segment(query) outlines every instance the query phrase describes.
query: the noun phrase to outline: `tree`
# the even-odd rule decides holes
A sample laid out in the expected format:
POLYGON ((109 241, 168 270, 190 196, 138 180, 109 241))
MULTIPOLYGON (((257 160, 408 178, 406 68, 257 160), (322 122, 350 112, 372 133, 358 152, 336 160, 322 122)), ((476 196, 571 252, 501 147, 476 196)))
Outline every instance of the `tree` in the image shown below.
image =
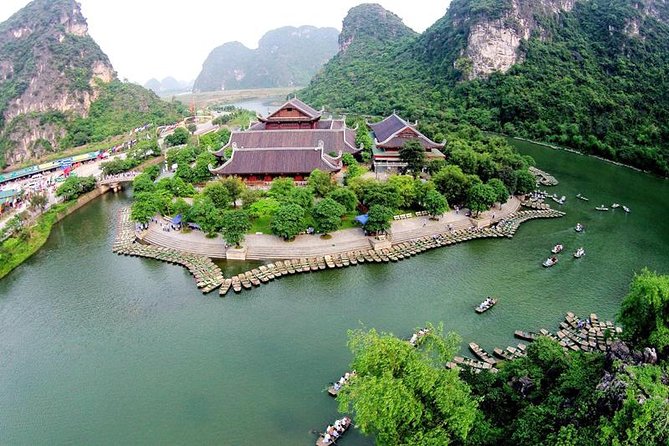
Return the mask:
POLYGON ((493 189, 495 196, 495 202, 499 203, 501 207, 507 200, 509 196, 509 192, 505 185, 501 180, 497 178, 493 178, 486 183, 493 189))
POLYGON ((448 165, 435 174, 432 179, 438 191, 444 195, 449 203, 464 204, 467 197, 467 192, 471 185, 470 177, 465 174, 460 167, 453 165, 448 165))
POLYGON ((69 176, 56 190, 56 195, 62 197, 66 201, 68 201, 77 198, 83 194, 93 190, 96 185, 96 180, 93 176, 87 177, 83 177, 69 176))
POLYGON ((296 204, 282 204, 275 212, 271 222, 271 229, 272 233, 287 240, 292 239, 305 229, 306 225, 304 218, 305 216, 305 209, 296 204))
POLYGON ((418 348, 389 334, 360 330, 350 331, 348 345, 354 357, 351 367, 358 373, 338 394, 339 411, 354 414, 356 425, 363 433, 374 436, 378 445, 445 445, 464 442, 473 426, 478 413, 476 401, 471 397, 469 387, 460 379, 457 371, 447 369, 442 365, 451 359, 459 346, 459 339, 455 334, 443 335, 442 330, 429 325, 430 330, 418 348))
POLYGON ((216 165, 217 159, 214 155, 206 151, 199 154, 196 158, 195 165, 192 171, 192 181, 196 183, 200 183, 204 182, 208 180, 213 176, 209 169, 209 165, 216 165))
POLYGON ((316 231, 326 234, 338 229, 341 223, 341 218, 346 212, 346 208, 331 198, 325 198, 317 203, 314 207, 312 213, 315 223, 315 227, 316 231))
POLYGON ((515 171, 516 175, 516 194, 526 194, 531 192, 536 189, 536 180, 535 176, 531 174, 528 170, 515 171))
POLYGON ((388 186, 394 188, 400 199, 399 207, 406 209, 410 209, 416 206, 418 201, 417 198, 417 183, 414 178, 408 175, 391 175, 388 179, 386 183, 388 186))
POLYGON ((147 223, 159 213, 160 204, 155 194, 148 192, 143 192, 135 194, 131 209, 131 219, 140 223, 147 223))
POLYGON ((444 196, 435 190, 429 190, 426 194, 423 203, 424 208, 431 216, 435 217, 441 215, 449 209, 447 201, 444 196))
POLYGON ((134 178, 133 183, 132 182, 134 193, 151 192, 155 192, 156 186, 150 176, 146 173, 142 173, 134 178))
POLYGON ((201 196, 196 198, 188 214, 187 221, 192 221, 199 225, 202 230, 210 237, 215 236, 215 234, 221 230, 222 226, 221 212, 209 197, 205 196, 201 196))
POLYGON ((167 147, 182 145, 187 144, 190 136, 189 132, 186 128, 178 127, 174 131, 171 135, 168 135, 165 139, 165 143, 167 147))
POLYGON ((330 174, 326 172, 316 169, 310 175, 308 179, 308 184, 314 191, 319 197, 326 197, 336 186, 330 174))
POLYGON ((227 211, 223 213, 221 221, 223 230, 223 236, 228 244, 240 247, 241 242, 242 242, 247 231, 251 230, 251 224, 249 216, 247 212, 238 210, 231 211, 227 211))
POLYGON ((407 163, 407 171, 413 173, 411 174, 415 177, 419 176, 425 164, 425 150, 418 139, 412 139, 407 141, 399 151, 399 156, 403 163, 407 163))
POLYGON ((296 204, 302 207, 305 211, 309 211, 312 208, 314 199, 312 190, 308 187, 295 187, 282 199, 280 199, 281 202, 289 204, 296 204))
POLYGON ((364 202, 366 206, 370 207, 374 205, 380 205, 390 209, 393 212, 400 207, 403 201, 397 188, 392 184, 386 183, 382 183, 375 181, 372 181, 364 183, 362 192, 364 197, 364 202))
POLYGON ((364 227, 369 233, 377 233, 387 231, 391 226, 390 222, 394 214, 393 210, 384 206, 375 204, 371 206, 368 212, 368 220, 364 227))
POLYGON ((42 193, 36 193, 30 198, 30 202, 31 206, 38 209, 39 210, 43 210, 46 206, 48 203, 48 199, 46 195, 42 193))
POLYGON ((288 196, 289 192, 295 187, 293 179, 289 178, 277 178, 272 181, 268 194, 271 197, 280 200, 288 196))
POLYGON ((202 195, 209 198, 216 207, 217 208, 222 210, 227 209, 230 204, 231 200, 230 194, 220 181, 214 181, 207 184, 203 190, 202 195))
POLYGON ((197 129, 197 125, 193 123, 187 125, 187 130, 191 133, 189 134, 194 134, 197 129))
POLYGON ((246 185, 244 183, 240 178, 236 177, 226 177, 219 181, 223 186, 227 190, 233 205, 233 207, 237 207, 237 201, 246 189, 246 185))
POLYGON ((636 274, 630 286, 630 291, 623 301, 617 319, 624 325, 623 337, 641 347, 655 347, 660 355, 669 354, 669 275, 659 275, 644 268, 640 274, 636 274))
POLYGON ((339 187, 330 192, 328 196, 340 204, 345 208, 347 212, 351 212, 355 210, 358 204, 358 200, 354 192, 347 188, 339 187))
POLYGON ((490 208, 495 203, 495 191, 491 186, 484 184, 475 184, 470 189, 468 195, 468 206, 473 213, 477 214, 490 208))

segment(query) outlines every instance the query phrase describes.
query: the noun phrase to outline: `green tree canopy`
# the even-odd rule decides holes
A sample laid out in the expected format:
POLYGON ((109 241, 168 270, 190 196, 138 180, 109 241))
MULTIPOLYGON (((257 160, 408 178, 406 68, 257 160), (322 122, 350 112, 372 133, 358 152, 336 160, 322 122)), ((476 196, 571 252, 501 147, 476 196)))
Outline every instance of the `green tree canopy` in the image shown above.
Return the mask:
POLYGON ((418 139, 409 139, 399 151, 399 156, 403 163, 407 163, 407 171, 413 173, 411 174, 415 177, 419 176, 426 163, 425 158, 425 150, 418 139))
POLYGON ((424 209, 432 216, 440 216, 449 209, 447 201, 444 196, 435 190, 429 190, 426 194, 425 198, 423 202, 424 209))
POLYGON ((535 176, 531 174, 528 170, 521 170, 515 172, 516 176, 516 194, 524 194, 532 192, 536 189, 536 180, 535 176))
POLYGON ((56 190, 56 195, 63 198, 66 201, 74 199, 94 189, 96 185, 96 180, 93 176, 85 177, 69 176, 56 190))
POLYGON ((308 179, 308 183, 309 185, 319 197, 326 197, 336 186, 330 174, 326 172, 316 169, 310 175, 308 179))
POLYGON ((447 165, 433 176, 432 179, 438 191, 444 195, 449 203, 463 205, 466 201, 467 197, 467 193, 472 184, 472 177, 465 174, 459 166, 453 165, 447 165))
POLYGON ((630 291, 623 301, 618 315, 618 319, 624 327, 623 336, 637 345, 655 347, 659 353, 664 355, 669 354, 669 275, 659 275, 645 268, 640 274, 636 274, 630 286, 630 291))
POLYGON ((473 213, 476 214, 489 209, 494 204, 496 197, 495 190, 490 186, 486 184, 475 184, 469 189, 468 196, 468 206, 473 213))
POLYGON ((202 230, 210 237, 222 230, 222 212, 214 203, 210 197, 206 196, 200 196, 195 199, 193 204, 189 211, 187 220, 192 221, 199 225, 202 230))
POLYGON ((202 195, 209 198, 214 205, 219 209, 223 210, 227 209, 230 205, 231 201, 231 197, 229 193, 227 188, 219 181, 214 181, 209 183, 208 183, 202 191, 202 195))
POLYGON ((227 190, 233 204, 233 208, 237 206, 237 200, 241 197, 242 193, 246 190, 246 186, 242 180, 238 177, 226 177, 220 180, 220 181, 223 186, 227 190))
POLYGON ((277 178, 272 181, 268 194, 271 197, 280 200, 288 196, 289 192, 295 187, 293 179, 289 178, 277 178))
POLYGON ((493 178, 486 183, 493 189, 495 196, 495 202, 500 203, 500 206, 506 202, 509 196, 509 192, 505 185, 501 180, 497 178, 493 178))
POLYGON ((251 229, 251 222, 247 212, 239 210, 231 210, 223 213, 221 222, 223 230, 223 236, 228 244, 238 247, 244 239, 245 233, 251 229))
POLYGON ((306 227, 305 218, 305 209, 296 204, 282 204, 276 211, 273 216, 271 223, 271 227, 272 233, 287 240, 295 238, 300 232, 304 231, 306 227))
POLYGON ((134 178, 133 183, 133 187, 134 193, 151 192, 155 191, 156 186, 150 176, 146 173, 142 173, 134 178))
POLYGON ((141 192, 136 194, 135 194, 131 209, 131 219, 140 223, 147 223, 159 213, 161 205, 156 194, 148 192, 141 192))
POLYGON ((315 230, 325 234, 337 230, 341 223, 341 217, 345 214, 346 210, 341 204, 331 198, 324 198, 317 203, 312 210, 312 214, 315 224, 315 230))
POLYGON ((217 159, 214 155, 209 152, 205 151, 196 156, 195 165, 192 174, 192 181, 196 183, 200 183, 204 182, 208 180, 213 176, 209 169, 210 164, 212 166, 216 165, 217 159))
POLYGON ((388 230, 391 225, 390 223, 394 215, 394 211, 387 207, 376 204, 370 207, 368 213, 368 220, 364 226, 366 230, 372 233, 376 233, 388 230))
POLYGON ((177 127, 172 134, 165 137, 165 143, 167 147, 182 145, 187 144, 189 139, 190 135, 189 131, 185 128, 181 127, 177 127))
POLYGON ((339 187, 330 192, 329 197, 336 201, 340 204, 345 208, 347 212, 351 212, 355 210, 358 204, 358 200, 354 192, 347 188, 339 187))
POLYGON ((351 367, 358 373, 339 393, 338 398, 340 411, 354 414, 356 426, 365 434, 374 435, 377 445, 445 445, 465 441, 477 416, 477 406, 470 394, 470 389, 459 377, 457 371, 444 368, 443 364, 451 359, 459 344, 459 338, 453 334, 444 337, 441 329, 430 326, 431 331, 427 334, 418 348, 389 334, 359 330, 349 332, 349 346, 354 356, 351 367))

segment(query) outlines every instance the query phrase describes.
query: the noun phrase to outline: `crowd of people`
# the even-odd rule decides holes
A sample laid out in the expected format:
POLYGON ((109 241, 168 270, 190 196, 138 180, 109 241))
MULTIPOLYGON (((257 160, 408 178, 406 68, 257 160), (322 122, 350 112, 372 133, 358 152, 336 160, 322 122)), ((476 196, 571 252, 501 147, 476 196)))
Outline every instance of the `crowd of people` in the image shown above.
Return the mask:
POLYGON ((323 435, 323 439, 322 444, 327 445, 333 444, 343 433, 347 430, 351 423, 351 419, 347 416, 336 420, 333 425, 329 425, 323 435))

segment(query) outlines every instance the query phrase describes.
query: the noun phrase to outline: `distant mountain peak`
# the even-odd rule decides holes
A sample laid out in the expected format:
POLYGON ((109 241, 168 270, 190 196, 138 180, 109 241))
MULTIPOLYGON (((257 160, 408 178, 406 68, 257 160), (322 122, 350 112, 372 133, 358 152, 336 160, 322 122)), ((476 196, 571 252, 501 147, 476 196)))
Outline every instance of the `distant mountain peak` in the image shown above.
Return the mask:
POLYGON ((358 39, 373 39, 383 43, 400 39, 404 37, 417 35, 417 33, 403 23, 402 19, 398 16, 382 7, 381 5, 373 3, 366 3, 351 8, 343 21, 342 27, 342 31, 339 37, 339 47, 342 52, 346 51, 353 42, 358 39))
POLYGON ((306 85, 314 74, 336 53, 338 31, 333 28, 319 28, 311 26, 292 27, 288 26, 269 31, 260 39, 258 49, 251 50, 239 42, 228 42, 212 50, 203 64, 202 70, 193 86, 193 91, 210 91, 251 88, 285 87, 306 85))

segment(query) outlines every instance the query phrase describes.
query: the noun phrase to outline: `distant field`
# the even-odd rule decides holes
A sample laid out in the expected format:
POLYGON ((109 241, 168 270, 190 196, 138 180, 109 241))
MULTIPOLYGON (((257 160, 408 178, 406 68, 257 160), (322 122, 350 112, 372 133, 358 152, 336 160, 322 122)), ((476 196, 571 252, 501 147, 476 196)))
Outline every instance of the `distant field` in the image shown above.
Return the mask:
POLYGON ((164 100, 170 102, 173 100, 178 100, 188 107, 193 101, 198 109, 207 107, 214 104, 229 103, 253 99, 280 96, 285 96, 303 87, 291 87, 289 88, 277 88, 257 89, 235 90, 211 92, 189 93, 166 97, 161 98, 164 100))

